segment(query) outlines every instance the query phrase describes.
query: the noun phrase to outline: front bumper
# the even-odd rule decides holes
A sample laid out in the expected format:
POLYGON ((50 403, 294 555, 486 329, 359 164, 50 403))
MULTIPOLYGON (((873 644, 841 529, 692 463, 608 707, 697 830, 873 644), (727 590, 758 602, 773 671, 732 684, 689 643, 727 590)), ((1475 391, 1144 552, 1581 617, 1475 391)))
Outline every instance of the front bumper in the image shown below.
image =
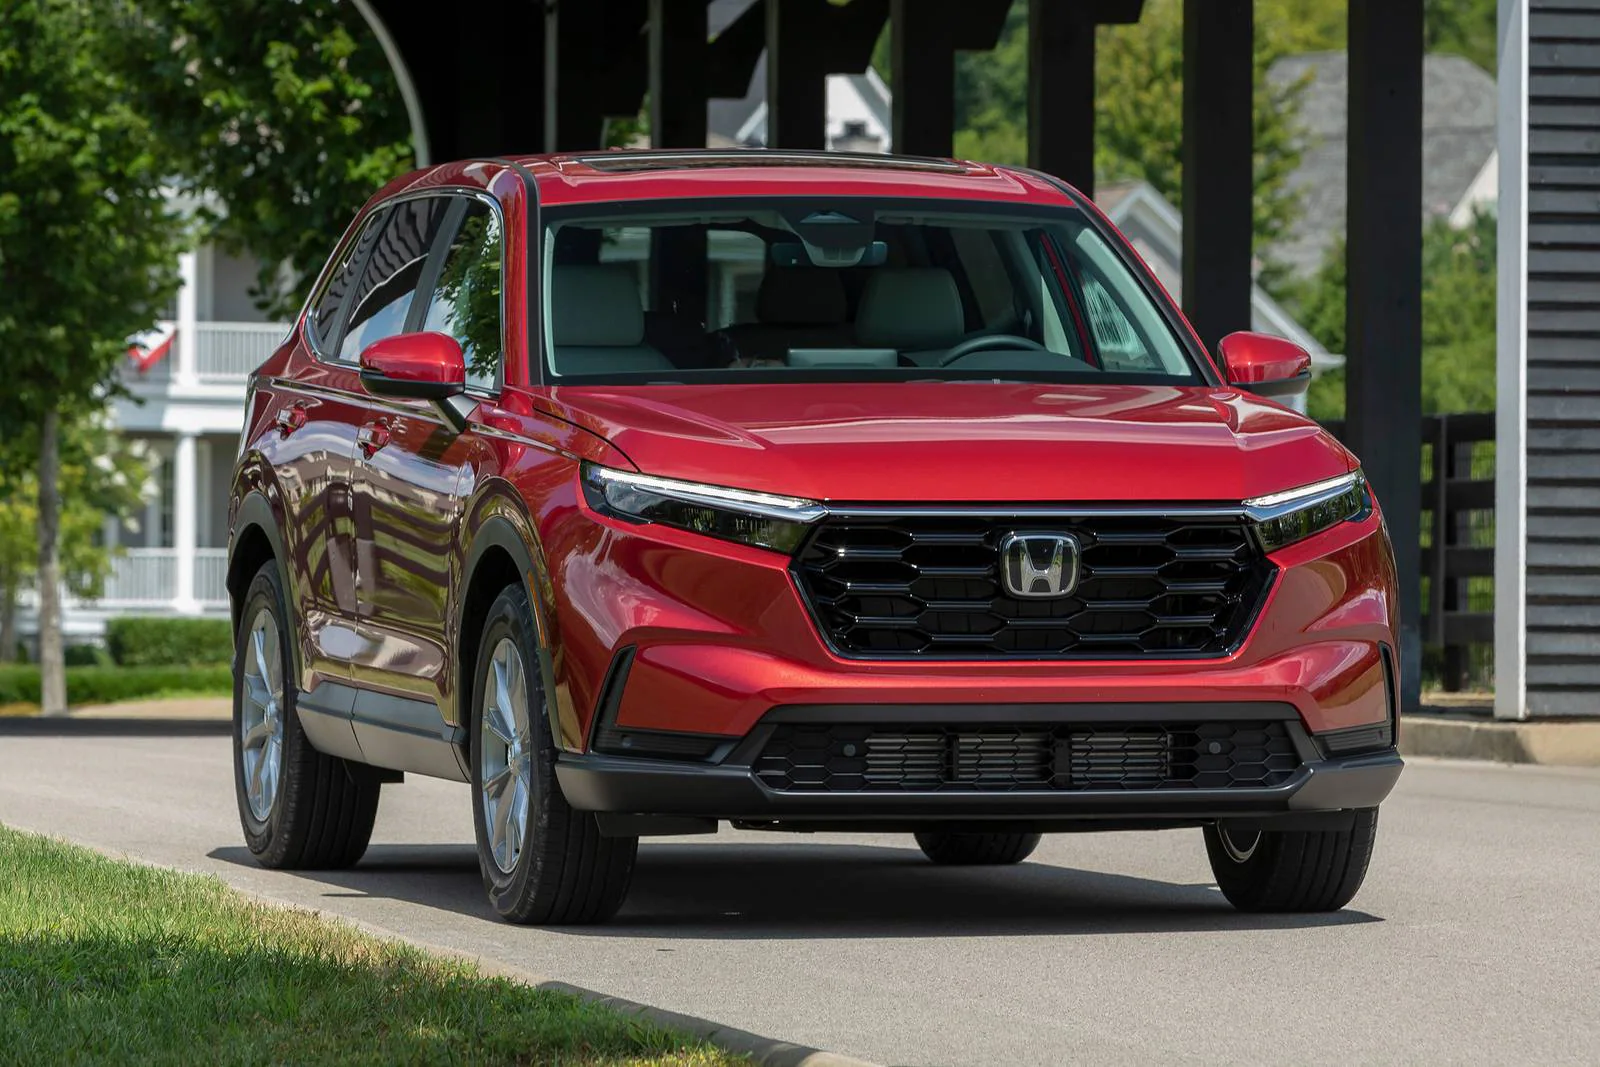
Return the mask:
POLYGON ((1198 788, 1201 779, 1169 767, 1172 777, 1144 787, 1053 787, 1051 774, 1031 783, 1006 783, 1004 788, 964 785, 949 779, 936 788, 859 786, 796 788, 757 770, 779 731, 787 725, 870 724, 902 736, 948 730, 965 737, 1009 722, 1024 730, 1088 731, 1108 713, 1120 712, 1111 730, 1174 719, 1172 707, 1132 706, 1110 709, 1017 706, 958 709, 871 707, 853 709, 779 708, 744 739, 729 739, 699 760, 562 753, 555 768, 563 794, 575 808, 611 815, 686 817, 762 825, 892 827, 928 820, 1024 823, 1042 828, 1098 828, 1189 825, 1224 819, 1281 819, 1313 813, 1336 813, 1377 806, 1392 790, 1404 765, 1389 735, 1372 739, 1366 751, 1348 755, 1305 732, 1286 705, 1234 705, 1188 705, 1173 726, 1180 730, 1230 718, 1248 730, 1269 725, 1293 745, 1293 768, 1270 776, 1271 785, 1237 781, 1224 787, 1198 788))

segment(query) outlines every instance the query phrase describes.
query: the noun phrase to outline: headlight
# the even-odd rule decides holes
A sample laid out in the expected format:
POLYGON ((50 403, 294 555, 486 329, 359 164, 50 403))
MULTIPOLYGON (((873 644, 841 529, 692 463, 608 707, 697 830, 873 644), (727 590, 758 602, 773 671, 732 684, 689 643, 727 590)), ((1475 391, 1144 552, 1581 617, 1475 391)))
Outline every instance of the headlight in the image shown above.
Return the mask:
POLYGON ((1246 500, 1244 506, 1264 549, 1271 552, 1347 521, 1363 518, 1371 508, 1371 500, 1363 474, 1359 471, 1295 489, 1246 500))
POLYGON ((798 548, 810 524, 822 517, 826 510, 817 502, 779 495, 701 484, 620 471, 585 462, 580 473, 588 505, 604 514, 639 522, 657 522, 718 538, 791 553, 798 548))

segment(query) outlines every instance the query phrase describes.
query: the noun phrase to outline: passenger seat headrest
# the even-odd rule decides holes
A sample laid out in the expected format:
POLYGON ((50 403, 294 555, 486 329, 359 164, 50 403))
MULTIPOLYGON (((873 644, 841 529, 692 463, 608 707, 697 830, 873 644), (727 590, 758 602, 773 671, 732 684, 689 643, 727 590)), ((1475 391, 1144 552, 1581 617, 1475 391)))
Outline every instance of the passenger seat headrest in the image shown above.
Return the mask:
POLYGON ((769 267, 761 280, 756 299, 756 317, 762 323, 772 325, 801 326, 836 325, 844 323, 847 317, 847 306, 844 288, 838 270, 819 267, 769 267))
POLYGON ((958 290, 950 273, 942 268, 879 267, 870 271, 861 299, 855 323, 856 340, 861 346, 894 348, 903 352, 942 348, 955 344, 965 333, 965 317, 958 290))
POLYGON ((630 267, 616 265, 564 264, 553 267, 551 310, 553 343, 558 346, 605 347, 628 347, 640 345, 644 338, 644 319, 636 275, 630 267))

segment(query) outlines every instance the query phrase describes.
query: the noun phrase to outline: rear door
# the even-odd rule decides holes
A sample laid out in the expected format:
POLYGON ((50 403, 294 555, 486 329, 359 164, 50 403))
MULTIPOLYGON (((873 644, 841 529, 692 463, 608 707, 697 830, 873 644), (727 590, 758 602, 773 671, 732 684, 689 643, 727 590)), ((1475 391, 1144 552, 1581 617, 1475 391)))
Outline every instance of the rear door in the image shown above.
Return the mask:
POLYGON ((323 680, 348 681, 350 660, 357 643, 357 609, 352 495, 357 429, 364 417, 355 370, 336 361, 338 343, 347 311, 358 292, 358 278, 385 221, 386 210, 374 212, 342 253, 341 260, 311 304, 302 341, 304 349, 293 362, 298 371, 272 382, 277 410, 259 449, 274 469, 283 504, 284 536, 297 629, 306 676, 300 679, 302 688, 313 689, 323 680))
MULTIPOLYGON (((372 714, 363 715, 359 696, 355 726, 369 760, 444 773, 452 751, 426 742, 456 740, 460 724, 443 719, 447 707, 454 721, 447 631, 456 608, 452 560, 463 504, 472 487, 473 458, 478 446, 471 429, 459 434, 430 401, 369 397, 368 419, 359 430, 355 506, 359 582, 357 594, 361 648, 354 675, 363 688, 393 699, 368 699, 372 714), (399 738, 376 733, 371 726, 412 736, 399 738)), ((500 382, 502 241, 500 216, 491 199, 457 193, 440 212, 418 280, 418 294, 405 315, 404 332, 431 330, 451 334, 461 343, 467 363, 469 391, 481 400, 497 394, 500 382)))

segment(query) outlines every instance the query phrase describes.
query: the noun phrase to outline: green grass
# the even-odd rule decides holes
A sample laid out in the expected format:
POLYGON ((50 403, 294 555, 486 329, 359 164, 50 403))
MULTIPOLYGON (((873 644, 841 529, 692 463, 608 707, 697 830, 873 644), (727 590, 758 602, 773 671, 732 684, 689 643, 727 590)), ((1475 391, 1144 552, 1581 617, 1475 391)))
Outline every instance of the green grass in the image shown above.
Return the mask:
POLYGON ((561 992, 532 989, 303 912, 253 904, 214 879, 113 861, 81 848, 0 827, 0 1044, 0 1061, 21 1063, 258 1064, 274 1063, 658 1065, 722 1067, 751 1061, 561 992))
MULTIPOLYGON (((190 667, 150 667, 74 666, 65 669, 68 704, 73 707, 148 698, 186 696, 229 696, 232 691, 232 674, 230 666, 190 667)), ((40 670, 36 664, 0 665, 0 704, 38 704, 40 697, 40 670)))

